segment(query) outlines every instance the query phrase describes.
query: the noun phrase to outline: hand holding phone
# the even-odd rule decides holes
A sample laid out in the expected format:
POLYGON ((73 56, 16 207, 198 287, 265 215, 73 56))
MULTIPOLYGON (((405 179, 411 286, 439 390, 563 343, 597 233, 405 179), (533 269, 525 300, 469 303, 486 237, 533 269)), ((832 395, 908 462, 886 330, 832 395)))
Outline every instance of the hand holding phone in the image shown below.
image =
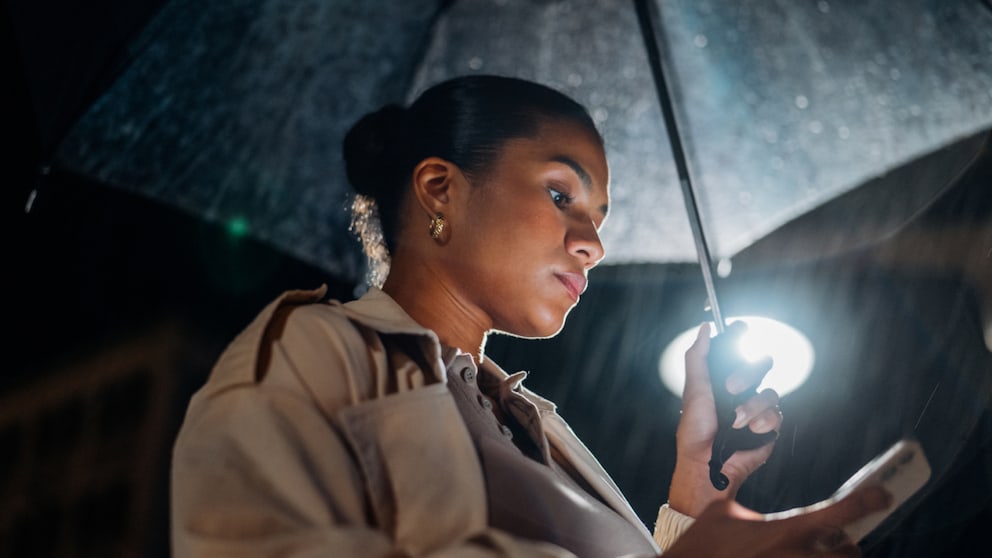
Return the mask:
POLYGON ((815 510, 831 505, 863 487, 877 485, 886 490, 893 498, 887 509, 872 513, 844 527, 844 531, 852 541, 859 542, 871 532, 928 482, 931 472, 928 461, 919 442, 908 437, 898 441, 887 450, 871 460, 848 479, 827 499, 810 506, 765 515, 766 520, 780 519, 815 510))
POLYGON ((915 439, 901 439, 886 451, 870 461, 847 480, 831 497, 830 501, 837 501, 862 486, 881 485, 892 497, 892 501, 888 509, 871 514, 845 527, 844 531, 855 542, 860 541, 872 531, 925 484, 930 477, 931 469, 921 446, 915 439))

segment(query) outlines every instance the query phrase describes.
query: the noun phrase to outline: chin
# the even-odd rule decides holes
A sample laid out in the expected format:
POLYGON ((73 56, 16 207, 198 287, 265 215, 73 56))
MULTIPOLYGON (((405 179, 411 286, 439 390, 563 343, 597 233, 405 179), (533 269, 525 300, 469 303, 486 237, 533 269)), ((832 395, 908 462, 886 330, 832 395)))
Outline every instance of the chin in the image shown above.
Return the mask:
POLYGON ((494 332, 512 337, 523 339, 534 340, 547 339, 555 337, 560 332, 562 328, 558 328, 556 331, 545 333, 540 332, 528 333, 519 333, 507 330, 494 330, 494 332))
POLYGON ((567 307, 555 306, 548 304, 543 306, 532 307, 519 316, 521 319, 515 320, 511 323, 504 323, 505 327, 497 326, 494 331, 515 337, 527 339, 545 339, 554 337, 560 333, 564 326, 567 317, 576 304, 572 304, 567 307))
POLYGON ((531 323, 524 327, 494 328, 492 332, 523 339, 545 339, 555 337, 562 329, 564 324, 564 320, 560 320, 556 323, 552 324, 535 324, 531 323))
POLYGON ((529 328, 530 334, 520 336, 535 339, 544 339, 554 337, 560 333, 564 326, 566 318, 571 309, 570 307, 563 315, 550 310, 542 315, 536 320, 532 321, 529 328))

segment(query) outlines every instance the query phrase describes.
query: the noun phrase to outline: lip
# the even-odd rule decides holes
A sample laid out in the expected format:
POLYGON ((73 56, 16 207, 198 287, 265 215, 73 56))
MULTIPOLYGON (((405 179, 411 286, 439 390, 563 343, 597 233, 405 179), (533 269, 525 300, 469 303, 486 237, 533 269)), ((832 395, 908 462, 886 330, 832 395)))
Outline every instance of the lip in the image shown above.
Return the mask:
POLYGON ((562 272, 554 274, 564 286, 566 290, 574 301, 577 302, 579 298, 586 288, 587 284, 587 280, 583 274, 567 272, 562 272))

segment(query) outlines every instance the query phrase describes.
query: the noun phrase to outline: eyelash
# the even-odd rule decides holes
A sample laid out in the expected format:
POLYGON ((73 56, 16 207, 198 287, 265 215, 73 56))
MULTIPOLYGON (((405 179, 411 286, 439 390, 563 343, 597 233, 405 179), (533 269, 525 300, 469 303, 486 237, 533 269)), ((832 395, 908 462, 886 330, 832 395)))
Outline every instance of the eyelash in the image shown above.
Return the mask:
POLYGON ((574 198, 563 192, 555 188, 548 187, 548 190, 551 195, 552 200, 555 205, 561 209, 565 209, 573 200, 574 198))

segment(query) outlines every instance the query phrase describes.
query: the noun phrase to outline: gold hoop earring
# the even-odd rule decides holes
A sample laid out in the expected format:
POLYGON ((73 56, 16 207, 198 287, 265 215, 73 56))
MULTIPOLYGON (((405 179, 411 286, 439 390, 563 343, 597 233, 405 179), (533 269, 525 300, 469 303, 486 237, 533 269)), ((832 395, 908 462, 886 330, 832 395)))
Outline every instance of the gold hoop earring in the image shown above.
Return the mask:
POLYGON ((431 220, 429 226, 429 231, 430 235, 438 244, 442 245, 446 244, 450 236, 450 228, 447 227, 447 223, 442 213, 438 212, 431 220))

